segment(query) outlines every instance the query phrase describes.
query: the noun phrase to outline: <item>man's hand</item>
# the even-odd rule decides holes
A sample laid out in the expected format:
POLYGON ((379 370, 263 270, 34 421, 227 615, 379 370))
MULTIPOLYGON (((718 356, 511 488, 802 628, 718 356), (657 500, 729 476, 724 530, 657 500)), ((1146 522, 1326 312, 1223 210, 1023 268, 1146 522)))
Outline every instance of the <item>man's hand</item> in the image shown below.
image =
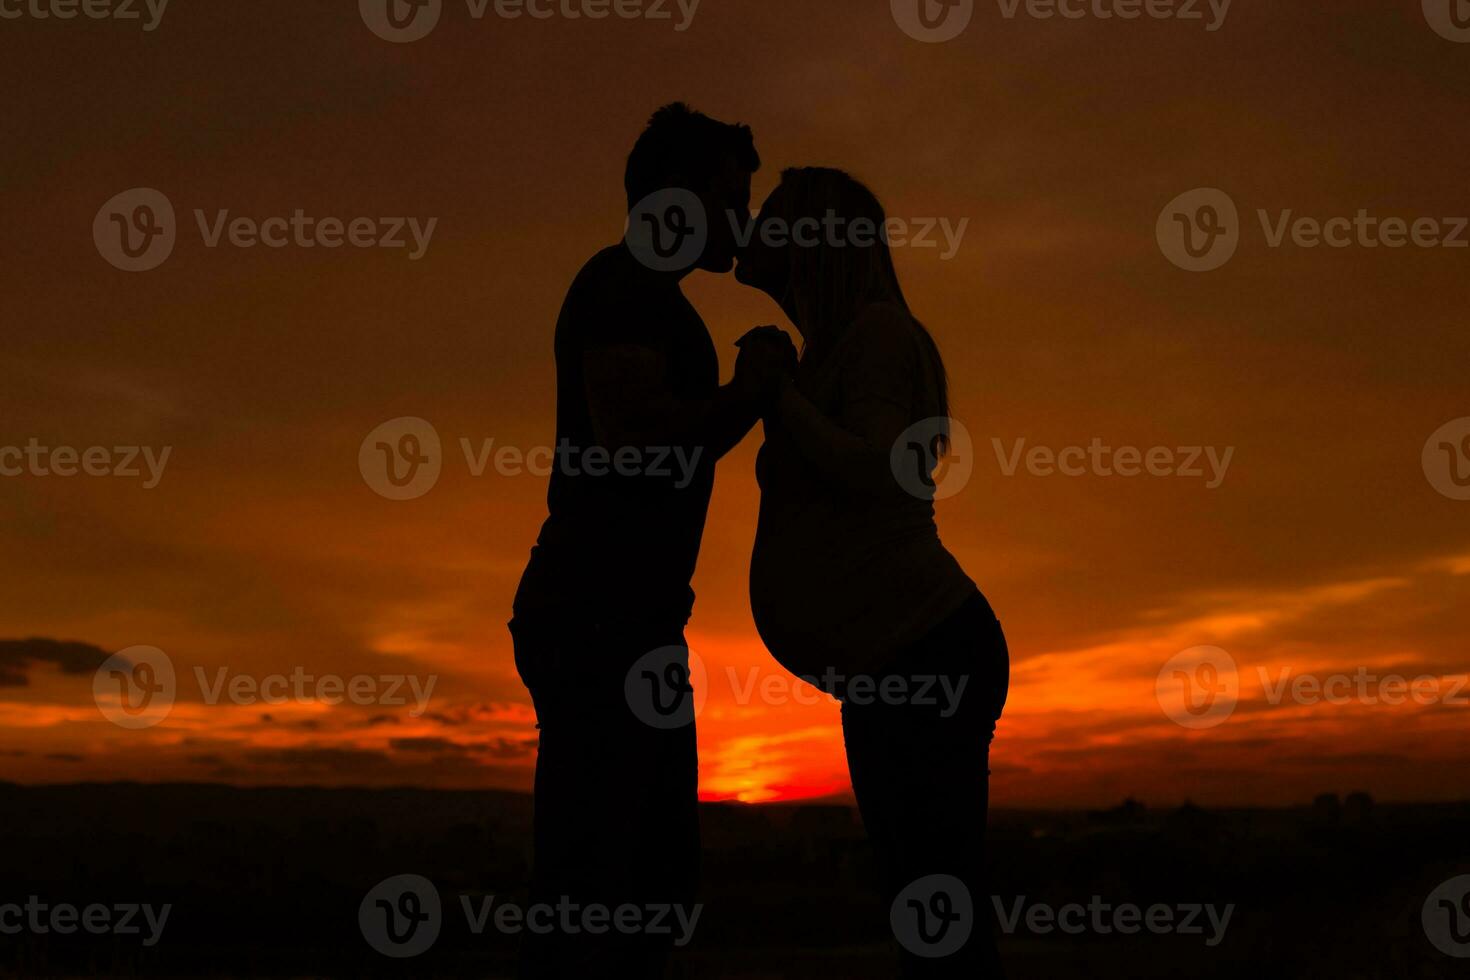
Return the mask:
POLYGON ((767 413, 779 395, 783 383, 795 374, 799 355, 789 336, 778 327, 766 325, 754 328, 736 341, 740 351, 736 362, 734 382, 753 403, 759 406, 762 414, 767 413))

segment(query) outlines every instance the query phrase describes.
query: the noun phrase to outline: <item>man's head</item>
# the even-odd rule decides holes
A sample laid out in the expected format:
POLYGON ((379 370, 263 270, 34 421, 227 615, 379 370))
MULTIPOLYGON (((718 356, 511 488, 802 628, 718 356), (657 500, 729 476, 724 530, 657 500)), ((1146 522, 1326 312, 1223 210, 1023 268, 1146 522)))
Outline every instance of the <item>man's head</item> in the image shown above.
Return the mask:
POLYGON ((629 210, 653 193, 676 188, 690 191, 700 198, 709 239, 695 267, 715 272, 728 272, 733 266, 737 243, 734 230, 749 222, 751 177, 761 166, 749 126, 719 122, 680 103, 673 103, 656 111, 628 157, 624 180, 629 210))

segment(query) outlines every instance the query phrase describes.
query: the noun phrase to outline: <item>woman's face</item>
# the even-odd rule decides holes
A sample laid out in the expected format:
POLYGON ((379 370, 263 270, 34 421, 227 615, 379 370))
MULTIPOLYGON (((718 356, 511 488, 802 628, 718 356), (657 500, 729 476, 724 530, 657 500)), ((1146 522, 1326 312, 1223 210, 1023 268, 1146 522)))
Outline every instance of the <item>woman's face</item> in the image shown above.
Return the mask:
POLYGON ((790 234, 786 203, 788 192, 782 184, 768 196, 755 220, 748 243, 738 250, 736 277, 739 282, 764 291, 780 302, 786 293, 790 272, 790 234))

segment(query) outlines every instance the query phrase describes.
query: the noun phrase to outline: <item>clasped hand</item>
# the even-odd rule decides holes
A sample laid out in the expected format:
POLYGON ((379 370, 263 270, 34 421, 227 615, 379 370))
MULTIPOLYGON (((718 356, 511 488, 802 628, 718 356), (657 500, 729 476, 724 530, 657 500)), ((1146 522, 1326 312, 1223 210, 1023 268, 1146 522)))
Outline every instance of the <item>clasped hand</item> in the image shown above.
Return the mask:
POLYGON ((734 380, 760 408, 763 414, 769 411, 778 396, 785 381, 794 375, 798 361, 798 351, 788 334, 775 325, 763 325, 750 330, 736 342, 740 351, 736 360, 734 380))

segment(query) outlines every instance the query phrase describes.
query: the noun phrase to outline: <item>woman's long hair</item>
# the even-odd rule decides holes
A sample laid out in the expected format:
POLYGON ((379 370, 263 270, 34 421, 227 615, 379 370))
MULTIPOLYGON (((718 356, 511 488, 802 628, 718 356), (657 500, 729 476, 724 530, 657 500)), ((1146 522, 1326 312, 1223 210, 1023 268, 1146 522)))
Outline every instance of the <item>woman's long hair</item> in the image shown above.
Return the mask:
POLYGON ((788 248, 791 263, 787 291, 790 308, 806 338, 807 355, 820 360, 852 325, 860 310, 871 304, 885 302, 899 305, 914 322, 929 362, 925 382, 935 417, 948 418, 948 381, 940 353, 930 333, 912 313, 901 288, 885 230, 888 216, 875 195, 857 179, 839 169, 810 167, 786 169, 782 175, 787 226, 794 238, 788 248), (818 244, 800 244, 795 237, 799 222, 819 221, 818 244), (828 219, 837 222, 839 240, 831 241, 828 219))

